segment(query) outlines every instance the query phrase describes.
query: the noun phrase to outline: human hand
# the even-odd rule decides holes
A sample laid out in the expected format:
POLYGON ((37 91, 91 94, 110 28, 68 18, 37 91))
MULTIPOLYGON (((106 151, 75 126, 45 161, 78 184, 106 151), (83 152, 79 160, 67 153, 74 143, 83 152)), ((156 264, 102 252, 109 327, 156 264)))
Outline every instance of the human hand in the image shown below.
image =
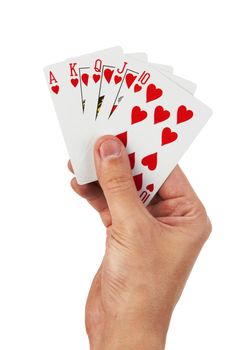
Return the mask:
MULTIPOLYGON (((211 225, 203 206, 184 175, 178 166, 174 170, 163 185, 151 204, 146 209, 138 196, 132 177, 127 154, 122 143, 116 138, 112 136, 105 136, 98 140, 94 149, 96 169, 99 182, 80 186, 74 178, 71 183, 73 189, 84 198, 98 211, 107 230, 106 251, 101 265, 93 281, 89 294, 86 306, 86 326, 91 349, 96 350, 141 349, 145 350, 158 349, 164 349, 168 327, 172 313, 176 304, 179 299, 191 270, 200 251, 211 231, 211 225)), ((70 162, 68 167, 72 170, 70 162)))

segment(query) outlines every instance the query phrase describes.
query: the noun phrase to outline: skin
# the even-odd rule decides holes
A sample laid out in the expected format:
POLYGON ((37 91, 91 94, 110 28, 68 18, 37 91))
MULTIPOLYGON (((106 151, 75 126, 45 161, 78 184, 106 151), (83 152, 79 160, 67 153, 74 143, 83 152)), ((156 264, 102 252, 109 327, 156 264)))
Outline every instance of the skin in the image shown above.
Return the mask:
MULTIPOLYGON (((98 182, 80 186, 75 178, 71 180, 71 185, 75 192, 85 199, 99 212, 107 233, 105 255, 91 286, 86 305, 86 327, 91 350, 152 350, 160 350, 165 348, 166 336, 173 310, 179 299, 189 275, 201 249, 211 232, 211 223, 202 204, 178 165, 174 170, 163 185, 151 204, 146 209, 139 198, 133 181, 126 151, 122 143, 116 138, 112 136, 104 136, 97 141, 94 150, 95 162, 98 182)), ((72 172, 71 162, 67 165, 72 172)))

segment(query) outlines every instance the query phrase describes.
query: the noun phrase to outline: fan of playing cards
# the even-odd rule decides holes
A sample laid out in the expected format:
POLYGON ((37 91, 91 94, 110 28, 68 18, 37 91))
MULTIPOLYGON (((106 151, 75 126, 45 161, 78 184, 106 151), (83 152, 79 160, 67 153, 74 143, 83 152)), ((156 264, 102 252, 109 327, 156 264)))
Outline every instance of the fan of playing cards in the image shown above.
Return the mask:
POLYGON ((108 134, 117 136, 125 146, 129 156, 129 160, 136 187, 142 201, 146 206, 159 189, 179 160, 211 115, 211 110, 201 102, 193 97, 196 87, 192 82, 181 78, 173 74, 173 69, 169 66, 148 62, 146 53, 136 53, 124 54, 121 47, 115 47, 79 57, 72 58, 45 68, 45 75, 70 157, 77 180, 79 184, 85 184, 97 180, 93 156, 93 146, 98 137, 108 134))

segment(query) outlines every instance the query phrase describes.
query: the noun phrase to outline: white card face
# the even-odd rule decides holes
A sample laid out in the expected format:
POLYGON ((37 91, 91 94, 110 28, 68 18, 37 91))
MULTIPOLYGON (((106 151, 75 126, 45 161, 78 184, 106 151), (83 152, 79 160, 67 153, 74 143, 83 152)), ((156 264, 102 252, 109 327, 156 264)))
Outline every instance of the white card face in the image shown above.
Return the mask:
MULTIPOLYGON (((132 58, 147 61, 147 55, 144 53, 131 53, 129 54, 125 54, 121 56, 112 55, 112 54, 107 55, 103 58, 96 57, 95 61, 89 68, 89 76, 97 77, 96 81, 89 82, 88 88, 84 87, 85 91, 85 98, 85 106, 84 111, 85 119, 91 122, 95 122, 95 120, 102 105, 103 101, 106 96, 110 97, 113 92, 114 94, 114 89, 117 90, 121 83, 122 78, 127 62, 120 75, 115 70, 118 62, 125 62, 128 58, 132 58)), ((82 86, 83 84, 83 78, 82 80, 82 86)), ((87 74, 87 70, 85 73, 87 74)))
MULTIPOLYGON (((95 68, 95 64, 91 63, 93 64, 92 69, 91 69, 90 65, 86 64, 88 65, 79 68, 79 73, 81 78, 80 85, 81 91, 81 95, 83 107, 83 113, 84 111, 85 105, 88 95, 88 91, 92 90, 91 89, 89 85, 88 87, 89 79, 89 75, 96 73, 94 72, 95 68)), ((128 56, 132 58, 139 59, 142 61, 147 61, 147 55, 144 53, 141 52, 137 53, 133 53, 127 54, 128 56)), ((89 104, 93 104, 93 100, 94 99, 95 100, 97 98, 94 96, 94 92, 93 92, 90 97, 92 100, 89 100, 89 104)), ((165 72, 169 71, 170 67, 165 66, 165 72)), ((116 60, 116 57, 112 56, 110 56, 111 60, 116 60)), ((95 89, 94 91, 97 91, 97 86, 99 86, 95 84, 95 89)), ((94 120, 94 116, 93 115, 90 119, 90 120, 94 120)), ((101 86, 102 79, 102 77, 100 83, 101 86)), ((98 88, 100 92, 100 86, 98 87, 98 88)), ((98 60, 97 64, 100 62, 98 60)), ((102 73, 102 68, 101 70, 101 75, 102 73)), ((99 58, 95 59, 99 60, 99 58)), ((99 67, 98 65, 98 69, 99 71, 99 67)), ((97 101, 94 101, 95 104, 96 102, 97 101)), ((102 61, 101 64, 102 66, 102 61)))
MULTIPOLYGON (((146 62, 147 58, 146 54, 140 53, 134 53, 132 54, 125 54, 124 57, 125 60, 121 62, 120 66, 116 68, 116 60, 108 60, 103 66, 101 76, 101 80, 99 89, 96 118, 98 118, 100 113, 100 118, 104 117, 108 117, 113 107, 115 99, 118 98, 120 102, 128 89, 127 84, 127 78, 125 79, 128 72, 133 72, 134 67, 128 67, 127 69, 126 62, 128 58, 130 58, 146 62), (122 69, 118 68, 122 66, 122 69), (101 113, 100 112, 103 105, 101 113)), ((170 73, 171 67, 163 65, 153 63, 152 66, 156 68, 166 76, 172 80, 180 86, 185 89, 193 95, 196 89, 195 84, 187 80, 177 76, 170 73)), ((89 103, 93 103, 93 101, 89 101, 89 103)), ((93 119, 93 116, 90 117, 93 119)))
POLYGON ((161 70, 171 73, 173 73, 174 70, 172 66, 161 64, 156 64, 160 69, 161 70))
MULTIPOLYGON (((118 67, 119 62, 116 61, 115 57, 108 58, 103 64, 101 75, 101 79, 98 93, 97 97, 98 101, 96 107, 96 111, 95 118, 93 118, 93 115, 88 114, 87 118, 91 118, 95 123, 95 119, 99 117, 98 116, 103 104, 104 111, 106 110, 106 106, 108 106, 114 98, 121 86, 124 76, 127 64, 127 59, 135 59, 146 62, 147 60, 147 55, 142 53, 132 53, 128 54, 125 54, 121 59, 122 66, 122 70, 119 70, 118 67)), ((97 102, 89 101, 88 103, 92 104, 97 102)))
POLYGON ((84 110, 86 101, 86 97, 88 93, 89 74, 90 69, 89 67, 85 67, 81 66, 83 67, 79 68, 79 73, 81 78, 80 83, 81 96, 82 104, 83 114, 84 112, 84 110))
POLYGON ((59 122, 63 135, 69 155, 75 169, 79 168, 74 160, 78 160, 80 156, 81 139, 79 137, 79 133, 77 132, 82 124, 83 113, 82 110, 82 104, 79 86, 80 84, 79 76, 71 77, 70 72, 69 64, 63 62, 52 66, 46 67, 44 70, 47 82, 59 122), (72 83, 72 79, 77 79, 72 83))
MULTIPOLYGON (((104 120, 99 121, 100 125, 97 130, 93 130, 92 146, 98 137, 107 134, 120 135, 119 137, 126 146, 128 152, 131 156, 132 169, 139 195, 146 206, 148 204, 177 163, 211 115, 211 110, 186 91, 167 78, 157 70, 146 64, 142 64, 141 67, 145 72, 143 76, 139 81, 135 80, 132 88, 125 99, 124 98, 114 113, 108 121, 104 120), (141 89, 136 88, 139 84, 141 89)), ((81 184, 96 180, 92 149, 88 153, 85 163, 81 164, 86 166, 80 169, 78 181, 81 184), (82 174, 87 174, 85 167, 89 170, 89 179, 82 177, 82 174)))
MULTIPOLYGON (((99 125, 99 119, 108 121, 108 114, 115 95, 120 96, 119 101, 120 103, 125 95, 127 95, 129 88, 128 88, 126 79, 124 79, 120 87, 116 93, 117 86, 114 84, 108 86, 107 92, 105 92, 106 96, 106 100, 102 110, 97 117, 97 122, 95 126, 96 130, 101 129, 102 124, 99 125)), ((186 79, 180 77, 171 73, 170 72, 169 66, 161 65, 162 64, 149 63, 150 67, 157 68, 165 76, 182 88, 188 92, 193 95, 196 89, 196 84, 186 79), (167 71, 164 70, 167 68, 167 71)), ((84 151, 84 155, 80 163, 82 164, 83 161, 86 161, 86 154, 84 151)), ((88 144, 86 148, 87 152, 92 145, 88 144)), ((102 105, 101 93, 100 95, 100 100, 102 105)), ((132 54, 128 54, 129 57, 132 54)), ((139 61, 137 57, 137 62, 139 61)), ((103 80, 103 78, 100 79, 103 80)), ((102 74, 103 76, 103 71, 102 74)))
MULTIPOLYGON (((101 98, 101 108, 95 122, 95 130, 101 129, 103 124, 99 124, 99 121, 105 120, 106 122, 111 115, 108 118, 108 114, 111 109, 112 104, 115 97, 113 96, 118 96, 119 100, 118 103, 121 102, 125 95, 127 96, 128 91, 131 86, 134 86, 133 83, 136 78, 136 73, 134 77, 130 71, 129 76, 133 76, 133 80, 131 85, 131 80, 127 81, 127 69, 125 73, 121 75, 123 76, 121 85, 118 89, 117 84, 113 83, 108 85, 108 89, 106 93, 106 99, 102 102, 101 98)), ((149 63, 150 67, 156 68, 165 76, 191 94, 194 94, 197 85, 192 82, 177 76, 169 72, 169 66, 166 72, 164 69, 168 66, 160 65, 162 64, 149 63)), ((130 54, 124 57, 133 60, 131 63, 131 67, 138 71, 137 73, 139 77, 145 75, 145 66, 140 62, 137 57, 136 61, 130 54)), ((83 153, 83 157, 80 161, 81 167, 82 169, 82 163, 86 161, 88 150, 91 146, 89 143, 86 147, 86 152, 83 153)), ((109 69, 110 65, 107 69, 112 72, 111 78, 114 77, 114 73, 118 68, 114 66, 115 68, 109 69)), ((123 66, 125 65, 125 60, 118 65, 123 66)), ((90 174, 89 172, 86 177, 89 178, 90 174)), ((114 58, 112 62, 113 66, 114 64, 114 58)), ((101 80, 105 80, 105 78, 101 78, 101 80)), ((115 73, 117 77, 119 75, 115 73)), ((103 77, 103 71, 102 74, 103 77)))
POLYGON ((131 53, 126 53, 124 54, 128 56, 127 57, 139 60, 145 62, 149 61, 148 60, 148 57, 146 53, 142 52, 136 52, 131 53))
MULTIPOLYGON (((159 69, 160 72, 165 76, 174 82, 179 86, 184 89, 191 94, 194 95, 195 92, 197 87, 196 84, 188 80, 178 76, 166 71, 159 69)), ((152 67, 157 68, 157 67, 154 63, 150 63, 152 67)))
MULTIPOLYGON (((109 85, 108 93, 106 95, 106 99, 103 101, 101 100, 102 104, 98 114, 98 118, 103 118, 108 119, 111 115, 116 109, 119 104, 127 93, 129 89, 133 86, 135 81, 142 79, 146 72, 141 70, 145 68, 139 64, 141 63, 138 59, 130 62, 126 60, 122 61, 116 69, 116 73, 113 79, 119 79, 116 84, 113 83, 109 85), (119 83, 119 88, 118 85, 118 81, 119 83)), ((195 84, 189 81, 174 75, 168 71, 166 71, 162 65, 152 63, 152 66, 157 69, 161 72, 167 77, 189 92, 193 94, 195 92, 196 86, 195 84)), ((103 72, 102 76, 102 81, 106 81, 106 77, 104 75, 105 72, 103 72)), ((99 98, 102 99, 101 93, 99 98)), ((109 71, 109 69, 106 70, 109 71)))
POLYGON ((88 64, 88 62, 84 63, 84 66, 80 67, 81 81, 81 93, 83 104, 83 112, 85 116, 85 119, 91 121, 95 120, 95 114, 94 110, 97 110, 98 94, 99 89, 101 81, 101 76, 103 65, 105 60, 110 59, 114 56, 115 60, 119 59, 119 53, 115 54, 112 52, 110 50, 108 54, 102 54, 96 55, 92 61, 88 64))
MULTIPOLYGON (((85 149, 85 143, 89 127, 87 122, 84 120, 81 91, 80 86, 81 79, 80 72, 80 68, 85 67, 86 65, 90 66, 97 56, 103 59, 107 55, 112 55, 117 56, 122 54, 122 50, 120 47, 116 47, 87 55, 70 59, 67 61, 45 67, 44 71, 54 105, 62 131, 68 151, 75 172, 76 174, 79 167, 79 160, 83 157, 83 153, 85 149)), ((90 77, 90 81, 94 78, 90 77)))
MULTIPOLYGON (((127 72, 122 79, 119 89, 116 83, 110 84, 107 81, 104 85, 104 89, 103 87, 102 90, 100 85, 100 90, 105 94, 106 98, 103 102, 102 97, 102 93, 100 92, 99 100, 101 103, 101 107, 96 119, 99 123, 99 120, 104 118, 106 121, 111 115, 108 117, 110 109, 112 108, 113 100, 118 98, 119 99, 118 103, 120 103, 124 97, 128 92, 128 91, 131 86, 132 85, 128 85, 127 78, 127 72), (106 84, 108 85, 105 91, 106 84)), ((196 89, 196 84, 192 82, 170 73, 171 67, 160 64, 150 63, 151 67, 156 68, 165 76, 171 80, 191 94, 195 94, 194 93, 196 89)), ((145 68, 140 65, 139 68, 137 64, 138 62, 138 54, 129 54, 125 57, 132 58, 137 55, 137 59, 134 62, 134 68, 141 70, 145 68)), ((107 70, 112 71, 111 78, 114 77, 114 73, 117 69, 117 67, 113 66, 112 67, 108 66, 107 70)), ((97 122, 95 126, 97 129, 100 127, 97 122)), ((81 161, 86 158, 86 154, 84 152, 84 157, 81 161)), ((91 146, 87 144, 86 148, 88 149, 91 146)), ((125 61, 120 63, 123 67, 125 61)), ((101 82, 106 79, 102 77, 101 82)), ((131 76, 132 74, 130 71, 129 75, 131 76)), ((137 74, 143 74, 144 70, 143 72, 137 74)), ((114 64, 113 60, 111 64, 114 64)), ((104 75, 102 71, 102 76, 104 75)))
MULTIPOLYGON (((122 83, 126 70, 128 69, 127 60, 131 58, 141 61, 147 61, 147 55, 144 53, 132 53, 128 54, 125 54, 121 57, 112 54, 106 55, 104 59, 97 57, 95 62, 89 68, 89 73, 87 67, 83 67, 83 73, 81 81, 81 94, 84 102, 85 101, 84 115, 86 120, 94 121, 98 116, 99 112, 104 104, 103 113, 106 113, 107 108, 111 104, 110 100, 116 95, 122 83), (95 77, 96 80, 89 82, 87 87, 88 75, 95 77), (105 95, 107 98, 105 103, 105 95)), ((168 75, 172 68, 169 66, 154 64, 159 69, 164 70, 168 75)))

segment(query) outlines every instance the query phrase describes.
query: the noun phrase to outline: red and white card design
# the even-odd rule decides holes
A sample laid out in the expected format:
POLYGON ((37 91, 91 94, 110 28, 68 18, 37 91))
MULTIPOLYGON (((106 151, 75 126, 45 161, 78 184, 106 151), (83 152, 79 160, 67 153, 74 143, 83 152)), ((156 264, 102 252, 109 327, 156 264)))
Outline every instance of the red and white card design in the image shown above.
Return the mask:
MULTIPOLYGON (((96 119, 100 114, 100 118, 109 115, 116 97, 121 89, 124 83, 125 77, 128 71, 132 71, 134 67, 129 64, 128 60, 133 59, 137 62, 147 62, 147 56, 142 53, 125 54, 123 59, 118 62, 114 57, 109 58, 104 62, 102 70, 101 79, 99 90, 98 101, 98 106, 96 115, 96 119)), ((169 72, 173 69, 169 66, 154 64, 155 67, 166 75, 173 77, 173 74, 169 72)), ((93 119, 93 113, 88 117, 93 119)))
POLYGON ((157 66, 135 59, 130 55, 124 56, 121 47, 116 47, 65 61, 45 68, 46 78, 77 180, 81 185, 96 180, 96 175, 93 157, 93 145, 97 138, 105 134, 112 134, 117 136, 124 144, 128 152, 130 164, 138 193, 144 204, 148 204, 211 115, 211 110, 191 95, 195 92, 195 84, 176 76, 166 71, 166 67, 157 66), (97 117, 98 103, 101 92, 105 94, 97 117), (111 104, 117 101, 117 108, 112 109, 111 104), (102 79, 106 80, 105 85, 102 84, 102 79), (118 71, 123 68, 122 75, 118 71))
MULTIPOLYGON (((79 167, 79 161, 84 155, 86 147, 85 142, 90 128, 86 119, 84 119, 83 110, 82 87, 82 68, 92 66, 96 60, 102 60, 106 58, 106 56, 112 55, 115 57, 121 56, 123 52, 120 47, 115 47, 109 49, 78 57, 74 57, 62 62, 45 67, 44 71, 46 79, 55 109, 67 148, 76 175, 79 167)), ((88 75, 88 81, 87 86, 91 85, 90 82, 95 81, 97 77, 88 75)))
MULTIPOLYGON (((85 68, 85 75, 89 75, 95 77, 100 77, 93 82, 87 87, 81 89, 85 92, 82 95, 85 100, 85 106, 84 111, 85 119, 94 122, 100 108, 103 102, 105 96, 110 96, 108 95, 112 92, 108 90, 112 83, 114 84, 112 85, 117 87, 120 83, 120 79, 114 74, 116 62, 120 61, 124 58, 126 60, 129 58, 139 59, 146 62, 147 60, 147 55, 144 53, 136 53, 126 54, 119 57, 110 53, 109 55, 105 55, 103 58, 97 57, 88 68, 85 68)), ((81 88, 83 84, 81 80, 81 88)))
MULTIPOLYGON (((98 130, 93 131, 92 146, 99 136, 106 134, 110 134, 117 135, 122 141, 126 147, 129 157, 137 189, 143 202, 147 205, 178 162, 183 154, 193 141, 211 115, 211 110, 201 102, 195 98, 189 93, 164 76, 163 74, 147 65, 143 76, 139 80, 134 82, 133 87, 117 108, 110 119, 99 122, 98 130)), ((88 150, 85 162, 82 164, 81 173, 90 175, 84 182, 82 178, 78 179, 79 183, 86 183, 96 180, 94 164, 93 159, 92 148, 91 146, 88 150), (84 163, 87 169, 83 168, 84 163)))
MULTIPOLYGON (((132 58, 128 57, 129 59, 121 61, 115 69, 115 73, 114 78, 109 84, 108 93, 102 104, 101 108, 98 114, 98 118, 100 119, 104 118, 107 119, 113 114, 117 107, 124 97, 133 86, 136 92, 136 90, 140 91, 141 87, 140 81, 143 83, 149 80, 146 74, 145 67, 140 60, 136 60, 132 58), (115 83, 115 79, 119 79, 120 83, 118 87, 115 83), (133 83, 138 82, 137 85, 133 83)), ((158 64, 150 63, 150 65, 168 78, 173 81, 178 85, 192 94, 194 94, 196 88, 195 84, 187 80, 177 76, 171 73, 158 64)), ((102 81, 106 80, 105 75, 108 75, 109 69, 106 69, 102 74, 102 81)))
MULTIPOLYGON (((80 160, 84 158, 87 146, 85 143, 90 133, 91 136, 92 125, 95 119, 95 115, 91 118, 84 118, 83 110, 88 94, 89 93, 97 99, 98 88, 100 81, 94 73, 91 73, 91 67, 102 67, 104 63, 112 60, 117 62, 123 59, 123 50, 119 47, 115 47, 79 57, 73 57, 64 61, 45 67, 44 72, 53 102, 70 158, 72 162, 75 174, 79 168, 80 160), (92 87, 93 84, 98 84, 93 94, 92 87)), ((146 60, 146 56, 142 53, 138 53, 135 57, 146 60)), ((168 66, 163 66, 162 69, 168 71, 172 68, 168 66)), ((136 54, 129 54, 131 57, 136 54)))
MULTIPOLYGON (((105 59, 101 61, 102 69, 99 91, 99 96, 94 98, 95 102, 91 104, 91 99, 87 100, 88 105, 92 104, 94 107, 91 114, 86 112, 85 116, 85 120, 94 122, 94 126, 89 124, 89 128, 88 132, 91 134, 93 128, 96 130, 101 130, 102 124, 98 125, 99 121, 102 122, 103 120, 107 121, 111 114, 110 114, 114 101, 118 99, 118 104, 133 86, 134 81, 138 81, 142 80, 142 83, 149 81, 144 79, 145 71, 145 65, 146 57, 144 56, 142 61, 142 54, 136 53, 138 54, 127 54, 123 56, 118 60, 114 57, 109 56, 105 59), (97 106, 97 100, 99 103, 99 109, 97 106)), ((187 91, 192 94, 195 92, 196 86, 195 84, 187 80, 172 74, 171 71, 171 67, 159 64, 150 64, 150 66, 156 69, 168 78, 187 91)), ((81 175, 82 169, 82 162, 86 162, 87 155, 85 151, 80 161, 80 174, 79 178, 85 179, 85 177, 89 178, 91 172, 81 175)), ((90 145, 86 145, 87 153, 90 145)), ((115 109, 114 107, 113 114, 115 109)))

